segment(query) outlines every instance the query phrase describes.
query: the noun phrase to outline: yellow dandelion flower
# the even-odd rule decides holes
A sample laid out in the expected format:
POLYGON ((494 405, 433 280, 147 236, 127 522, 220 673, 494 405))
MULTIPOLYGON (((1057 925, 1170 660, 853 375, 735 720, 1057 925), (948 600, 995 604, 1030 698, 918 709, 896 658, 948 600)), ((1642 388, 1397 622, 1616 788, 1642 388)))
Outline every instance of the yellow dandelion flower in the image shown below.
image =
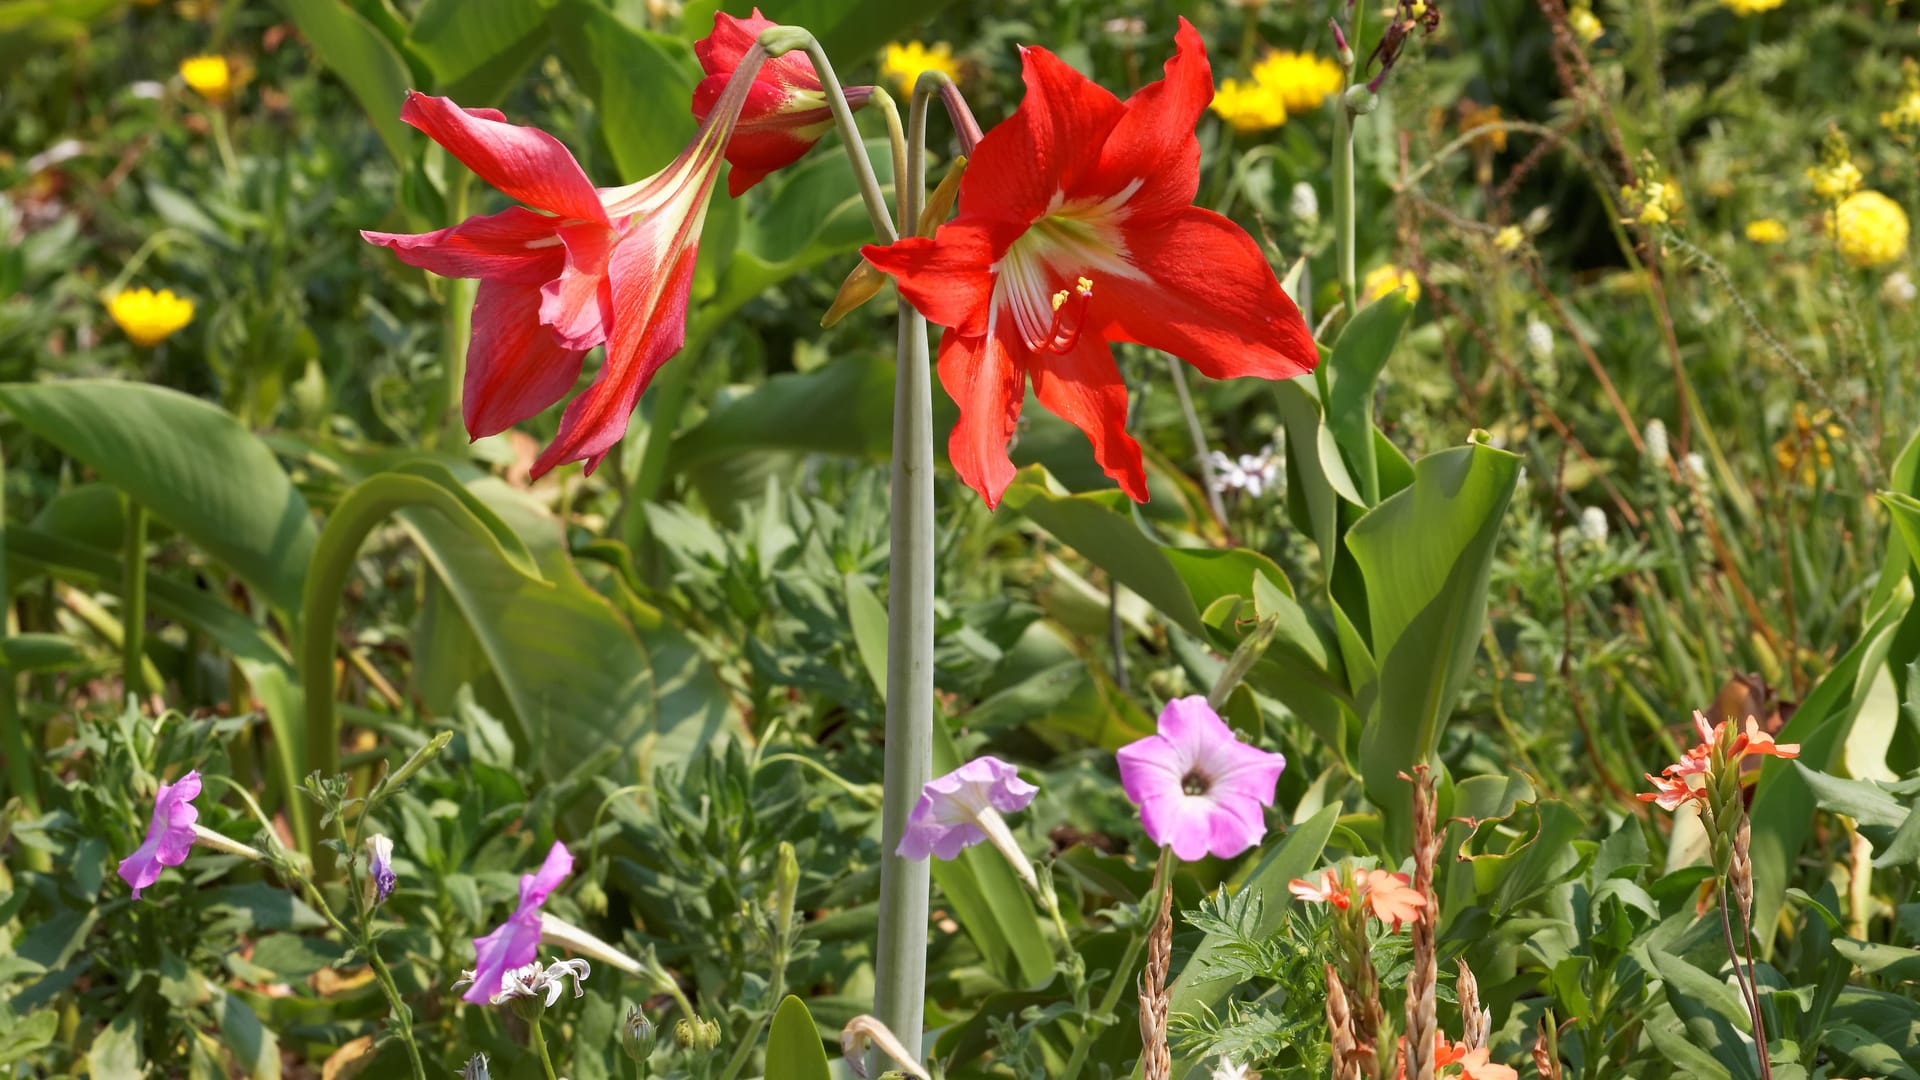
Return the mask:
POLYGON ((1499 229, 1494 236, 1492 243, 1496 250, 1503 254, 1510 254, 1518 250, 1524 242, 1525 236, 1522 230, 1517 225, 1508 225, 1499 229))
POLYGON ((1238 132, 1255 132, 1275 128, 1284 124, 1287 118, 1287 110, 1281 97, 1270 88, 1253 81, 1246 82, 1230 78, 1222 81, 1215 94, 1210 108, 1238 132))
POLYGON ((1841 255, 1849 265, 1857 267, 1876 267, 1896 261, 1905 255, 1909 236, 1909 220, 1901 206, 1877 191, 1864 190, 1849 196, 1839 204, 1829 218, 1829 233, 1836 239, 1841 255))
POLYGON ((1332 60, 1312 54, 1283 50, 1270 52, 1254 65, 1252 73, 1256 83, 1274 92, 1290 115, 1300 115, 1317 109, 1327 97, 1341 89, 1343 74, 1341 68, 1332 60))
POLYGON ((1744 17, 1775 9, 1783 5, 1784 0, 1720 0, 1721 6, 1740 16, 1744 17))
POLYGON ((156 292, 147 288, 120 291, 107 300, 108 314, 127 336, 138 345, 148 347, 156 345, 187 325, 193 318, 195 304, 189 299, 179 297, 167 288, 156 292))
POLYGON ((1604 25, 1589 7, 1581 6, 1569 12, 1569 26, 1583 44, 1591 44, 1606 33, 1604 25))
POLYGON ((1863 181, 1863 176, 1858 168, 1849 160, 1843 160, 1832 164, 1808 168, 1807 175, 1817 196, 1826 201, 1837 201, 1845 198, 1859 189, 1863 181))
POLYGON ((959 68, 948 43, 936 43, 930 48, 918 41, 904 43, 889 43, 885 48, 881 66, 882 77, 893 79, 904 95, 910 96, 920 75, 927 71, 938 71, 957 81, 959 68))
POLYGON ((1483 128, 1495 128, 1475 136, 1472 145, 1498 153, 1505 151, 1507 143, 1507 131, 1494 126, 1501 123, 1503 115, 1498 105, 1482 105, 1469 100, 1461 102, 1460 111, 1460 127, 1462 134, 1474 133, 1483 128))
POLYGON ((1416 301, 1421 293, 1417 278, 1411 271, 1403 270, 1390 263, 1382 265, 1367 273, 1362 282, 1360 304, 1364 306, 1375 301, 1398 288, 1404 288, 1408 302, 1416 301))
POLYGON ((1748 223, 1745 228, 1745 237, 1751 242, 1763 245, 1777 245, 1785 242, 1788 236, 1787 227, 1777 219, 1761 218, 1748 223))
POLYGON ((207 99, 216 102, 224 100, 230 92, 232 85, 231 71, 225 57, 217 56, 194 56, 180 63, 179 73, 186 84, 207 99))

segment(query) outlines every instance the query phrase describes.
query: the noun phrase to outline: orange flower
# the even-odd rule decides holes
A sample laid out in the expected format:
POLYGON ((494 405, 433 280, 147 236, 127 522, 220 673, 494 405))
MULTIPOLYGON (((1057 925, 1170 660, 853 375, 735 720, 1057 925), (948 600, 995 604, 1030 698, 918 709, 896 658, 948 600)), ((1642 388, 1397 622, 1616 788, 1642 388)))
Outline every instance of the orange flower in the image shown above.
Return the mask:
POLYGON ((1485 1047, 1466 1052, 1460 1060, 1463 1080, 1518 1080, 1518 1072, 1509 1066, 1489 1062, 1490 1052, 1485 1047))
MULTIPOLYGON (((1642 801, 1655 803, 1663 809, 1672 811, 1690 799, 1705 798, 1706 788, 1691 788, 1685 776, 1656 776, 1646 773, 1646 778, 1654 787, 1656 791, 1638 793, 1636 797, 1642 801)), ((1669 766, 1669 773, 1675 767, 1669 766)))
POLYGON ((1419 910, 1426 905, 1425 897, 1411 887, 1408 875, 1377 870, 1368 870, 1364 883, 1365 900, 1375 918, 1382 922, 1390 923, 1394 931, 1398 932, 1404 924, 1419 918, 1419 910))
POLYGON ((1775 741, 1773 737, 1760 729, 1756 720, 1750 716, 1746 721, 1746 729, 1742 737, 1745 741, 1744 752, 1787 759, 1797 758, 1800 750, 1800 744, 1782 744, 1775 741))
POLYGON ((1435 1032, 1435 1055, 1434 1064, 1437 1069, 1462 1061, 1470 1050, 1464 1042, 1450 1043, 1442 1033, 1435 1032))
POLYGON ((1323 871, 1318 885, 1303 879, 1293 879, 1289 884, 1289 890, 1296 899, 1316 903, 1330 903, 1340 910, 1348 910, 1351 900, 1350 890, 1342 886, 1336 870, 1329 868, 1323 871))

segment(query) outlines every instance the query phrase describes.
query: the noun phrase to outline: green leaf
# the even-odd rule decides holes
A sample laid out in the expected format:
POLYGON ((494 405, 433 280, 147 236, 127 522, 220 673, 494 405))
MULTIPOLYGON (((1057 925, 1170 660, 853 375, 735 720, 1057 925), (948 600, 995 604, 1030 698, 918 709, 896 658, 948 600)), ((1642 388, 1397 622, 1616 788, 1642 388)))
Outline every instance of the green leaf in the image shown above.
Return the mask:
MULTIPOLYGON (((1379 667, 1377 679, 1356 691, 1366 720, 1361 736, 1360 767, 1369 796, 1382 808, 1405 805, 1409 797, 1397 774, 1431 757, 1479 646, 1487 600, 1487 585, 1501 521, 1517 481, 1520 460, 1512 454, 1476 443, 1430 455, 1416 463, 1413 483, 1358 519, 1347 532, 1346 542, 1365 582, 1372 657, 1379 667)), ((1404 815, 1389 814, 1389 822, 1404 824, 1404 815)))
POLYGON ((698 69, 690 46, 682 40, 630 26, 603 7, 583 0, 564 0, 552 8, 548 19, 555 43, 568 71, 597 105, 600 130, 622 179, 630 183, 645 178, 663 168, 688 144, 695 129, 690 103, 698 69))
POLYGON ((265 444, 219 408, 179 392, 145 384, 100 380, 76 380, 68 382, 0 385, 0 403, 30 429, 142 504, 157 519, 227 566, 284 613, 297 614, 308 562, 317 537, 307 504, 265 444))
POLYGON ((1335 343, 1327 368, 1328 390, 1326 407, 1327 423, 1337 445, 1358 484, 1362 502, 1370 507, 1378 502, 1382 493, 1380 470, 1376 463, 1375 431, 1372 419, 1374 389, 1414 307, 1403 289, 1396 289, 1360 310, 1335 343))
MULTIPOLYGON (((956 860, 931 859, 931 874, 955 919, 975 944, 987 968, 1011 989, 1031 988, 1045 982, 1054 971, 1053 957, 1031 894, 1002 855, 989 843, 964 849, 956 860)), ((932 771, 938 777, 963 764, 946 723, 937 718, 933 726, 932 771)))
POLYGON ((1496 914, 1510 913, 1552 885, 1565 880, 1579 869, 1582 860, 1572 843, 1584 830, 1584 823, 1566 804, 1553 800, 1519 804, 1506 817, 1483 820, 1465 843, 1477 896, 1492 899, 1496 914))
POLYGON ((1847 1057, 1862 1075, 1891 1078, 1895 1080, 1920 1080, 1920 1074, 1905 1062, 1897 1050, 1873 1033, 1853 1024, 1832 1024, 1821 1033, 1822 1043, 1847 1057))
POLYGON ((740 721, 725 688, 688 639, 667 628, 638 635, 607 600, 587 586, 566 549, 560 524, 529 496, 497 480, 485 477, 467 486, 520 539, 545 581, 532 581, 485 548, 472 543, 461 528, 436 512, 405 510, 401 518, 472 629, 513 708, 523 745, 537 748, 541 769, 555 778, 606 745, 633 747, 645 768, 647 759, 675 760, 691 756, 713 739, 737 733, 740 721))
POLYGON ((1920 950, 1900 946, 1864 942, 1848 939, 1836 939, 1831 944, 1835 952, 1866 974, 1895 982, 1920 982, 1920 950))
POLYGON ((275 1034, 265 1028, 251 1007, 239 994, 227 992, 221 994, 216 1004, 217 1016, 221 1039, 246 1075, 254 1080, 278 1080, 281 1076, 280 1052, 275 1034))
POLYGON ((547 39, 546 9, 540 0, 426 0, 413 21, 406 40, 414 52, 432 70, 438 91, 465 105, 491 105, 502 96, 510 81, 533 59, 547 39))
MULTIPOLYGON (((1254 865, 1235 876, 1234 888, 1254 891, 1262 901, 1261 930, 1266 933, 1277 932, 1293 899, 1286 886, 1290 880, 1306 877, 1319 862, 1336 823, 1340 807, 1330 805, 1294 827, 1254 865)), ((1221 939, 1210 935, 1201 941, 1170 989, 1169 1014, 1201 1015, 1210 1010, 1217 1012, 1235 985, 1232 976, 1201 977, 1207 958, 1221 948, 1221 939)), ((1200 1063, 1194 1059, 1183 1058, 1175 1061, 1172 1080, 1181 1080, 1200 1063)))
POLYGON ((398 116, 413 80, 406 63, 388 39, 343 0, 275 0, 280 8, 290 17, 324 63, 343 81, 368 115, 373 126, 395 161, 403 164, 409 160, 409 129, 398 116))
POLYGON ((1690 1042, 1710 1054, 1714 1062, 1729 1075, 1746 1080, 1759 1077, 1758 1065, 1752 1045, 1743 1039, 1736 1026, 1750 1023, 1743 1003, 1734 989, 1721 979, 1697 968, 1678 957, 1657 948, 1649 947, 1648 953, 1662 981, 1667 1002, 1681 1021, 1690 1042))
POLYGON ((94 1080, 140 1080, 145 1071, 140 1044, 143 1025, 137 1007, 118 1015, 96 1035, 87 1055, 90 1077, 94 1080))
POLYGON ((771 450, 817 453, 885 460, 891 447, 894 364, 851 354, 835 360, 812 372, 777 374, 752 389, 715 407, 702 421, 675 438, 670 463, 674 470, 688 469, 721 457, 771 450))
POLYGON ((18 1062, 49 1045, 53 1039, 58 1027, 58 1015, 53 1009, 40 1009, 13 1023, 9 1029, 0 1033, 0 1065, 18 1062))
POLYGON ((766 1050, 766 1080, 831 1080, 830 1063, 812 1017, 805 1004, 797 996, 789 995, 782 1000, 771 1025, 766 1050))
POLYGON ((856 571, 849 571, 844 578, 853 640, 864 667, 883 701, 887 693, 887 670, 888 648, 887 635, 888 611, 874 591, 856 571))
POLYGON ((1026 515, 1055 537, 1141 596, 1165 618, 1198 637, 1207 636, 1200 611, 1224 595, 1251 595, 1256 574, 1268 577, 1273 584, 1284 583, 1287 578, 1277 565, 1260 553, 1244 549, 1179 549, 1161 546, 1141 530, 1133 516, 1129 499, 1116 489, 1078 494, 1060 492, 1043 467, 1031 466, 1018 472, 1004 495, 1005 505, 1026 515))

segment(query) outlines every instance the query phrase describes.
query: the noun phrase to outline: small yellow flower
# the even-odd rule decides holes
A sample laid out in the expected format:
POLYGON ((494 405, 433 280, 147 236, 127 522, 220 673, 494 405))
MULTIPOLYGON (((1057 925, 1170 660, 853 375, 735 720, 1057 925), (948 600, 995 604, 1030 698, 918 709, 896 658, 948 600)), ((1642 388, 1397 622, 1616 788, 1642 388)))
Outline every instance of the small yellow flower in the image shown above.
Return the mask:
POLYGON ((1843 160, 1831 165, 1816 166, 1806 171, 1817 196, 1826 201, 1837 201, 1850 195, 1859 189, 1864 179, 1860 171, 1850 160, 1843 160))
POLYGON ((1287 110, 1281 97, 1270 88, 1256 82, 1244 82, 1230 78, 1222 81, 1214 96, 1210 109, 1239 132, 1256 132, 1281 126, 1287 120, 1287 110))
POLYGON ((1720 0, 1721 5, 1743 17, 1752 15, 1777 8, 1783 4, 1785 0, 1720 0))
POLYGON ((1590 44, 1605 34, 1605 27, 1599 18, 1595 16, 1589 7, 1582 6, 1576 8, 1569 13, 1569 26, 1583 44, 1590 44))
POLYGON ((1300 115, 1318 109, 1326 97, 1340 90, 1343 78, 1342 70, 1333 60, 1307 53, 1282 50, 1270 52, 1254 65, 1252 72, 1255 82, 1276 95, 1287 112, 1292 115, 1300 115))
POLYGON ((1677 185, 1669 181, 1654 180, 1643 177, 1633 185, 1621 189, 1621 199, 1633 216, 1627 220, 1646 225, 1667 224, 1684 206, 1684 200, 1677 185))
POLYGON ((159 343, 187 325, 193 318, 195 304, 189 299, 179 297, 167 288, 157 293, 146 288, 118 292, 107 300, 108 314, 127 336, 138 345, 150 347, 159 343))
POLYGON ((1501 108, 1496 105, 1482 105, 1469 100, 1461 102, 1460 111, 1460 128, 1463 135, 1485 128, 1495 128, 1475 136, 1472 145, 1498 153, 1505 151, 1507 143, 1507 131, 1494 126, 1502 122, 1501 108))
POLYGON ((1899 205, 1878 191, 1864 190, 1849 196, 1839 204, 1829 218, 1829 231, 1836 239, 1841 255, 1849 265, 1857 267, 1875 267, 1896 261, 1905 255, 1909 236, 1908 216, 1899 205))
POLYGON ((1406 298, 1409 302, 1416 301, 1421 293, 1417 278, 1411 271, 1402 270, 1390 263, 1382 265, 1367 273, 1362 282, 1361 306, 1369 304, 1398 288, 1404 287, 1406 298))
POLYGON ((1751 242, 1763 245, 1777 245, 1785 242, 1788 236, 1786 226, 1777 219, 1763 218, 1749 222, 1745 228, 1745 237, 1751 242))
POLYGON ((1525 238, 1523 231, 1517 225, 1507 225, 1498 230, 1493 238, 1493 247, 1502 254, 1510 254, 1518 250, 1524 242, 1525 238))
POLYGON ((1920 127, 1920 63, 1909 57, 1902 61, 1902 89, 1893 109, 1881 112, 1880 121, 1883 126, 1894 132, 1896 136, 1907 136, 1920 127))
POLYGON ((959 68, 948 43, 937 43, 930 48, 917 41, 902 44, 897 42, 886 45, 881 66, 881 76, 894 80, 904 95, 910 96, 920 75, 927 71, 938 71, 957 81, 959 68))
POLYGON ((181 77, 187 85, 211 101, 218 102, 224 100, 230 92, 232 83, 230 69, 225 57, 215 56, 194 56, 181 63, 179 70, 181 77))
POLYGON ((1817 479, 1816 467, 1820 470, 1831 469, 1833 462, 1831 443, 1844 435, 1844 428, 1835 421, 1830 410, 1826 409, 1810 414, 1803 403, 1795 403, 1792 414, 1793 428, 1776 441, 1773 448, 1777 464, 1790 475, 1798 469, 1801 482, 1810 487, 1817 479))

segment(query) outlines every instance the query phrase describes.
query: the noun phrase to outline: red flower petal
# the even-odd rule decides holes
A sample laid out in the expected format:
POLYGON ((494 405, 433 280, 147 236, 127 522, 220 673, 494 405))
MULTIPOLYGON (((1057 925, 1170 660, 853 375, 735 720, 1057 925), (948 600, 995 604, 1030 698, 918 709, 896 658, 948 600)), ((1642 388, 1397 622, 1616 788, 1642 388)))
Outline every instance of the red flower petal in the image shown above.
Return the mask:
MULTIPOLYGON (((756 43, 760 33, 779 24, 765 18, 756 6, 750 17, 743 19, 716 11, 712 33, 694 44, 694 50, 704 72, 709 76, 730 74, 739 64, 747 50, 756 43)), ((811 60, 804 51, 797 50, 766 61, 755 80, 789 88, 819 90, 822 86, 811 60)), ((695 116, 704 120, 707 112, 699 106, 696 99, 695 116)))
POLYGON ((1132 341, 1173 354, 1212 378, 1255 376, 1272 379, 1290 378, 1311 370, 1319 359, 1310 331, 1250 236, 1230 220, 1205 209, 1191 207, 1149 220, 1129 219, 1125 234, 1131 262, 1151 277, 1146 282, 1113 275, 1095 280, 1093 307, 1109 328, 1108 339, 1132 341))
POLYGON ((1069 194, 1103 196, 1118 192, 1137 179, 1144 183, 1127 201, 1128 213, 1139 215, 1171 212, 1192 203, 1200 182, 1200 147, 1194 129, 1213 97, 1213 83, 1205 47, 1197 31, 1182 17, 1176 37, 1176 53, 1164 65, 1164 78, 1140 89, 1125 102, 1125 113, 1107 136, 1096 167, 1069 194))
POLYGON ((977 219, 951 221, 938 227, 934 238, 906 237, 886 246, 866 245, 861 254, 881 272, 894 276, 903 294, 929 321, 956 329, 965 336, 978 337, 986 334, 993 286, 991 266, 1022 228, 1011 222, 977 219))
POLYGON ((962 481, 981 495, 990 508, 995 507, 1016 472, 1006 450, 1015 430, 1025 395, 1025 373, 1008 352, 1007 327, 999 338, 967 337, 948 329, 940 343, 937 369, 943 388, 959 406, 960 414, 948 442, 949 459, 962 481))
POLYGON ((460 278, 495 278, 512 283, 539 283, 559 274, 564 258, 556 233, 556 219, 516 206, 494 215, 472 217, 455 226, 423 234, 396 234, 362 230, 361 235, 368 242, 392 249, 403 262, 445 277, 460 278))
POLYGON ((598 192, 569 151, 553 136, 536 128, 513 125, 461 108, 448 98, 434 97, 411 91, 401 112, 401 119, 426 133, 498 190, 525 204, 566 218, 608 223, 598 192))
POLYGON ((577 350, 588 349, 605 342, 611 329, 611 293, 606 264, 619 238, 614 231, 596 224, 584 223, 562 228, 559 232, 566 254, 563 272, 543 286, 538 321, 550 328, 562 345, 577 350))
POLYGON ((1014 114, 985 134, 970 161, 958 195, 963 216, 982 213, 1028 223, 1041 216, 1058 193, 1076 190, 1080 179, 1096 162, 1101 143, 1126 111, 1118 99, 1042 47, 1022 48, 1025 94, 1014 114))
POLYGON ((1030 352, 1026 361, 1037 398, 1042 405, 1086 434, 1103 471, 1136 501, 1147 502, 1148 492, 1140 447, 1125 429, 1128 410, 1128 393, 1106 342, 1090 334, 1082 336, 1077 346, 1064 354, 1045 351, 1030 352))
POLYGON ((607 263, 611 282, 614 330, 601 371, 592 385, 569 403, 554 442, 540 455, 531 472, 536 478, 560 463, 586 459, 588 474, 624 434, 631 414, 655 372, 684 345, 686 313, 697 247, 666 227, 677 223, 667 218, 644 224, 615 247, 607 263), (671 264, 663 264, 662 252, 672 257, 671 264))
POLYGON ((476 439, 497 433, 548 408, 572 388, 578 378, 583 353, 564 348, 537 319, 542 297, 539 288, 489 278, 481 281, 476 296, 462 402, 464 420, 470 436, 476 439))

